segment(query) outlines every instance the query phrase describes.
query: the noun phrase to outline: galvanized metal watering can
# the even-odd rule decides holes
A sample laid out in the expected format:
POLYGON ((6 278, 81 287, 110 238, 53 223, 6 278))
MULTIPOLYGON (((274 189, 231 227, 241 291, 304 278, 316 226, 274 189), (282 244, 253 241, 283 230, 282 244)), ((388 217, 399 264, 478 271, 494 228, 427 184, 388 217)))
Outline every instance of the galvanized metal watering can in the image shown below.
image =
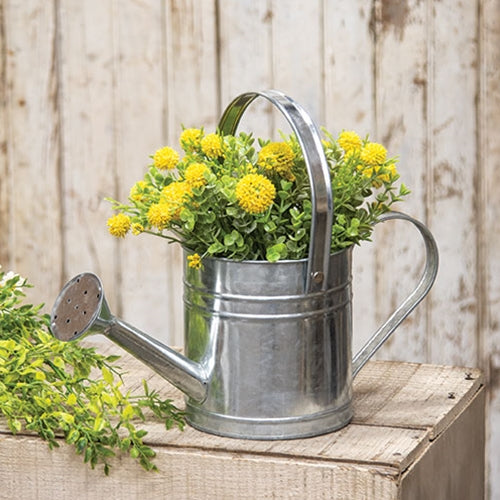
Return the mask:
POLYGON ((265 98, 281 111, 295 133, 302 148, 311 184, 313 211, 309 256, 305 260, 275 262, 251 261, 238 262, 226 259, 205 258, 202 270, 184 268, 185 355, 180 354, 112 315, 104 297, 101 281, 94 274, 86 273, 77 276, 67 283, 56 300, 51 316, 51 330, 61 340, 75 340, 89 333, 101 333, 143 361, 185 393, 188 422, 195 428, 223 436, 253 439, 285 439, 317 435, 341 428, 352 419, 352 378, 429 291, 437 274, 438 252, 434 237, 423 224, 404 214, 391 211, 380 218, 381 223, 391 219, 403 219, 415 225, 425 242, 426 262, 422 277, 414 290, 352 360, 351 353, 352 327, 351 292, 351 269, 352 247, 330 255, 331 231, 333 212, 330 180, 318 130, 307 113, 294 101, 278 91, 245 93, 234 100, 225 111, 219 125, 222 133, 234 133, 241 117, 250 103, 259 97, 265 98))

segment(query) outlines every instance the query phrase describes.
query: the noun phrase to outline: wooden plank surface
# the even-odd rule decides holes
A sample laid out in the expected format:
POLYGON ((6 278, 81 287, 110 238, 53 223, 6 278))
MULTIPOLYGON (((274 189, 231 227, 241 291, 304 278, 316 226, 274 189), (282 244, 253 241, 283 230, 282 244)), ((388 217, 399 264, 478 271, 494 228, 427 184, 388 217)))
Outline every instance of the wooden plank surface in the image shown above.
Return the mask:
MULTIPOLYGON (((164 111, 166 120, 164 134, 165 143, 180 151, 178 139, 182 130, 181 126, 198 128, 203 127, 209 132, 214 132, 219 116, 218 86, 217 40, 215 10, 216 5, 214 0, 209 0, 202 2, 178 0, 171 0, 165 3, 164 35, 165 41, 164 111), (189 39, 189 43, 184 42, 189 39)), ((179 344, 183 343, 182 262, 182 251, 179 245, 168 245, 167 254, 164 264, 166 273, 158 273, 158 282, 164 276, 164 283, 157 283, 167 287, 167 294, 158 295, 167 307, 166 315, 160 315, 155 335, 160 336, 165 340, 179 344)), ((145 295, 151 292, 145 289, 145 295)), ((143 307, 144 301, 138 303, 143 307)))
POLYGON ((477 6, 475 2, 458 3, 453 0, 432 3, 432 15, 429 21, 433 27, 431 73, 432 83, 429 89, 429 130, 433 138, 429 145, 432 165, 431 197, 428 201, 431 228, 437 236, 441 254, 439 275, 434 286, 431 301, 433 330, 440 335, 429 335, 430 352, 427 361, 449 364, 465 364, 474 365, 478 363, 477 326, 477 266, 481 264, 477 259, 477 209, 475 190, 466 186, 475 186, 474 166, 477 156, 475 138, 477 81, 475 69, 478 63, 477 54, 477 6), (447 20, 446 25, 440 21, 444 16, 447 20), (450 32, 454 32, 453 41, 449 36, 450 32))
POLYGON ((485 390, 480 395, 472 400, 465 410, 459 414, 450 429, 439 436, 432 444, 427 453, 419 458, 402 477, 401 500, 418 500, 422 499, 443 500, 464 500, 483 499, 485 491, 484 476, 484 463, 485 425, 484 418, 485 390))
POLYGON ((284 499, 302 498, 332 500, 397 500, 397 474, 392 469, 320 462, 271 456, 261 457, 239 453, 216 453, 184 448, 158 447, 156 461, 161 469, 159 473, 147 473, 127 459, 115 464, 110 475, 106 478, 100 470, 92 471, 75 459, 73 450, 65 444, 54 453, 48 453, 38 440, 31 437, 13 438, 0 435, 2 450, 12 456, 12 460, 0 464, 0 478, 2 482, 2 492, 8 495, 15 495, 16 500, 48 500, 55 497, 62 500, 103 500, 111 498, 129 499, 146 498, 175 498, 179 500, 235 500, 244 498, 261 499, 269 498, 284 499))
POLYGON ((56 296, 62 279, 63 237, 60 176, 61 160, 60 153, 61 127, 59 111, 61 100, 57 48, 56 11, 53 2, 28 2, 21 8, 13 1, 6 1, 2 3, 3 19, 2 34, 3 48, 3 120, 5 144, 8 161, 7 175, 0 180, 6 188, 2 188, 2 210, 7 209, 9 222, 8 235, 2 231, 1 244, 7 261, 2 263, 6 271, 10 269, 30 278, 41 286, 38 290, 31 290, 29 296, 33 302, 41 302, 50 297, 56 296))
POLYGON ((479 339, 482 359, 480 364, 488 371, 490 392, 489 405, 487 412, 487 446, 488 468, 491 479, 488 492, 491 499, 500 498, 500 404, 500 261, 498 257, 500 253, 500 197, 497 190, 500 185, 500 143, 498 136, 500 123, 500 0, 488 0, 483 2, 481 14, 480 44, 482 48, 480 91, 479 97, 480 107, 479 151, 482 169, 478 178, 478 202, 482 207, 484 215, 479 221, 482 240, 478 250, 482 263, 479 287, 480 300, 479 304, 481 337, 479 339))
MULTIPOLYGON (((220 103, 223 110, 235 97, 244 92, 263 90, 273 87, 272 70, 272 48, 270 44, 272 33, 271 29, 272 15, 270 0, 240 0, 221 3, 218 13, 219 29, 219 63, 220 67, 219 80, 220 103)), ((272 107, 261 99, 252 104, 242 118, 240 129, 249 132, 253 132, 256 137, 270 137, 274 128, 269 118, 272 114, 272 107)))
MULTIPOLYGON (((366 49, 372 45, 371 21, 372 17, 372 5, 364 0, 352 0, 348 2, 325 2, 323 19, 324 59, 325 125, 332 134, 337 134, 343 130, 356 130, 361 137, 375 132, 375 110, 373 104, 374 75, 372 50, 366 49), (350 36, 355 31, 356 37, 350 36)), ((375 255, 373 244, 365 241, 353 251, 353 351, 357 352, 368 340, 377 328, 376 301, 377 293, 375 269, 375 255)), ((373 241, 378 240, 376 233, 373 241)))
MULTIPOLYGON (((114 25, 112 62, 115 85, 113 108, 115 123, 115 134, 116 167, 114 173, 116 184, 115 189, 118 199, 126 201, 132 186, 143 178, 151 161, 150 156, 158 149, 165 145, 166 133, 163 95, 166 91, 164 52, 164 15, 162 2, 151 3, 114 1, 110 4, 113 12, 114 25)), ((165 240, 147 235, 130 236, 116 242, 118 264, 113 281, 104 284, 105 290, 117 290, 118 298, 114 312, 130 323, 134 319, 137 327, 153 336, 165 339, 166 334, 176 328, 175 319, 178 315, 172 314, 173 294, 169 281, 168 264, 171 252, 165 240), (145 301, 156 314, 143 314, 145 301)), ((114 240, 109 234, 102 239, 114 240)), ((106 214, 112 215, 108 204, 106 214)), ((105 228, 101 215, 101 227, 105 228)))
POLYGON ((4 117, 0 121, 0 179, 3 179, 0 183, 0 232, 4 235, 4 239, 0 247, 0 261, 4 266, 10 264, 10 256, 12 252, 10 239, 12 221, 10 211, 10 198, 9 193, 12 189, 10 183, 8 151, 9 144, 8 139, 8 121, 6 118, 8 112, 7 66, 6 35, 4 25, 6 13, 3 3, 0 3, 0 44, 0 116, 4 117))
MULTIPOLYGON (((395 210, 403 211, 427 224, 426 204, 429 166, 427 155, 427 101, 428 87, 427 2, 413 0, 404 5, 392 2, 376 1, 372 28, 376 31, 376 42, 374 50, 375 94, 375 109, 376 121, 373 133, 373 140, 380 142, 387 148, 389 157, 399 156, 398 172, 411 193, 404 202, 395 206, 395 210)), ((382 324, 415 287, 422 275, 425 258, 425 248, 421 236, 411 224, 400 222, 391 222, 375 228, 377 243, 374 247, 376 267, 376 292, 374 302, 378 324, 382 324)), ((427 312, 429 301, 424 301, 413 314, 408 317, 383 347, 379 355, 383 359, 425 362, 427 358, 427 312)))
MULTIPOLYGON (((355 416, 353 423, 336 432, 308 439, 276 441, 261 441, 230 439, 204 433, 188 427, 184 431, 172 430, 167 432, 161 422, 148 421, 144 426, 148 431, 145 441, 157 451, 156 462, 162 472, 148 475, 126 457, 116 458, 110 478, 104 478, 99 470, 91 472, 74 453, 73 449, 63 444, 61 449, 50 452, 44 442, 32 436, 12 436, 3 423, 0 428, 0 437, 3 452, 14 457, 0 468, 0 478, 7 491, 17 491, 16 478, 31 478, 20 490, 21 498, 48 498, 65 477, 61 498, 69 498, 80 490, 84 491, 82 498, 104 498, 104 491, 130 498, 154 491, 156 496, 174 491, 178 498, 267 498, 266 493, 271 488, 278 498, 324 498, 327 491, 335 499, 397 499, 401 475, 427 452, 431 442, 437 438, 482 390, 482 377, 479 371, 447 367, 389 362, 369 362, 360 373, 354 385, 355 416), (464 371, 471 374, 464 378, 464 371), (447 397, 453 392, 454 398, 447 397)), ((182 405, 182 394, 129 354, 124 354, 120 363, 126 370, 125 387, 135 391, 140 390, 142 378, 148 379, 148 385, 182 405)), ((104 354, 123 352, 109 342, 100 342, 96 348, 104 354)))
MULTIPOLYGON (((116 125, 114 111, 116 77, 113 62, 113 35, 116 29, 111 3, 92 0, 88 2, 59 2, 58 23, 60 42, 59 50, 60 66, 59 77, 64 96, 64 105, 61 111, 63 134, 61 144, 62 170, 59 174, 63 196, 63 218, 64 252, 62 259, 64 282, 83 271, 91 271, 101 276, 104 283, 114 285, 119 268, 118 242, 112 239, 107 231, 106 220, 112 213, 108 205, 104 200, 104 196, 117 196, 116 177, 117 144, 114 129, 116 125)), ((113 308, 119 309, 121 299, 117 286, 108 286, 106 296, 113 308)), ((53 295, 48 305, 50 308, 57 295, 53 295)))

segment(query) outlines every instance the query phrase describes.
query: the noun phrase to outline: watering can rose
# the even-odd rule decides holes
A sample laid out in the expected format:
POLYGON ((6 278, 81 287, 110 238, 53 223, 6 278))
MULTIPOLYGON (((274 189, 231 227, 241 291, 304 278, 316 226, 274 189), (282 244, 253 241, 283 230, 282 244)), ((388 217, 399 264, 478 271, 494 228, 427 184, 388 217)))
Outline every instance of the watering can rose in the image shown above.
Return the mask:
MULTIPOLYGON (((253 136, 242 132, 237 135, 205 134, 204 129, 188 128, 182 131, 179 141, 183 156, 169 145, 159 149, 151 156, 153 161, 143 178, 132 185, 127 204, 108 198, 117 213, 108 219, 108 229, 113 236, 123 237, 130 232, 135 235, 147 233, 163 237, 172 242, 178 242, 193 255, 188 262, 191 267, 199 267, 204 256, 223 257, 236 260, 293 260, 307 257, 310 235, 312 202, 308 176, 302 152, 295 135, 283 136, 281 141, 255 140, 253 136)), ((396 168, 397 158, 388 158, 386 148, 352 131, 343 131, 335 138, 324 129, 323 148, 329 167, 334 200, 331 252, 337 251, 370 238, 373 226, 381 215, 410 192, 403 184, 397 185, 399 175, 396 168)))

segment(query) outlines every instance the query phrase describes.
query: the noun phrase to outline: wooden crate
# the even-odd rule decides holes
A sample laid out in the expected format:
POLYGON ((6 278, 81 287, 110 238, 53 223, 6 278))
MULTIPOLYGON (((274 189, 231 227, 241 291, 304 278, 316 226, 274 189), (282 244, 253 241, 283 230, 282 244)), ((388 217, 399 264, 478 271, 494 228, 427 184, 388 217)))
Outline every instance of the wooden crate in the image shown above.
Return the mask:
MULTIPOLYGON (((314 438, 282 441, 252 441, 223 438, 199 432, 193 429, 165 431, 161 423, 148 423, 144 426, 149 432, 146 440, 157 452, 158 473, 145 472, 128 456, 116 458, 109 477, 105 477, 101 469, 91 470, 63 441, 60 448, 50 452, 45 442, 34 436, 10 434, 4 424, 0 427, 0 498, 24 500, 66 499, 79 500, 155 498, 190 499, 252 499, 279 498, 355 500, 481 500, 484 496, 484 415, 485 393, 481 371, 465 368, 393 362, 369 362, 356 378, 354 386, 355 415, 352 423, 339 431, 314 438)), ((127 370, 126 385, 134 390, 140 388, 142 379, 182 404, 181 394, 131 356, 124 355, 121 364, 127 370)), ((98 349, 107 352, 118 352, 118 348, 104 343, 98 349)))

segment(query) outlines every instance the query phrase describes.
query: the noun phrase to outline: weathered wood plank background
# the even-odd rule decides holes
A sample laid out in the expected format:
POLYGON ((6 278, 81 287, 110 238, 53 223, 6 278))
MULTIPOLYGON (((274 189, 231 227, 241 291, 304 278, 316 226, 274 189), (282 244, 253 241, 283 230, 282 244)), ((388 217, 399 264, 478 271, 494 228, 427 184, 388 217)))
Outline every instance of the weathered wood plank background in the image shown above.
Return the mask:
MULTIPOLYGON (((500 0, 316 0, 307 2, 294 0, 0 0, 0 264, 25 276, 35 285, 29 299, 51 305, 64 282, 79 271, 90 270, 102 276, 109 302, 116 314, 151 334, 174 344, 182 343, 181 251, 149 236, 114 241, 107 233, 105 223, 110 211, 104 196, 126 197, 131 184, 142 176, 151 152, 165 144, 175 144, 181 124, 212 129, 229 101, 243 91, 277 87, 299 101, 317 121, 335 132, 352 128, 386 144, 391 154, 400 154, 400 172, 414 194, 401 208, 429 225, 439 242, 442 266, 432 293, 379 353, 380 358, 482 367, 490 384, 488 406, 488 454, 490 499, 500 497, 500 135, 500 0)), ((378 228, 374 244, 365 244, 355 253, 355 348, 359 347, 409 290, 421 272, 423 249, 414 231, 397 222, 378 228)), ((254 105, 241 126, 266 136, 284 125, 280 117, 262 105, 254 105)))

